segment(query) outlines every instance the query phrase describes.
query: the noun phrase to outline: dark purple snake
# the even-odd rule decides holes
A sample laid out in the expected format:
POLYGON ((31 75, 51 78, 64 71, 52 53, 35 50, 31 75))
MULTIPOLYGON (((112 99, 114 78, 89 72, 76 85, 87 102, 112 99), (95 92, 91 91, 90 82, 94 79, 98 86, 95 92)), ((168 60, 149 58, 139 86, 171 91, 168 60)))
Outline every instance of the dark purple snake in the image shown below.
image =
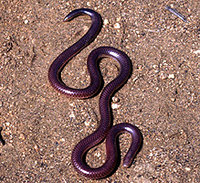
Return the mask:
POLYGON ((100 179, 106 177, 112 173, 116 167, 119 158, 116 141, 118 135, 124 132, 130 133, 132 137, 132 143, 124 159, 123 165, 126 167, 130 166, 141 145, 142 138, 138 128, 128 123, 122 123, 112 127, 110 101, 113 93, 123 85, 128 79, 131 73, 131 62, 128 56, 123 52, 111 47, 100 47, 92 51, 88 57, 87 65, 91 79, 90 85, 84 89, 74 89, 67 86, 61 80, 60 74, 67 62, 74 56, 95 39, 101 28, 102 24, 101 16, 95 11, 88 9, 77 9, 68 14, 64 20, 64 21, 68 21, 80 15, 89 15, 92 21, 92 25, 86 34, 77 42, 60 54, 54 61, 50 67, 48 76, 51 84, 55 89, 69 97, 81 99, 84 98, 88 98, 96 94, 101 87, 101 74, 99 70, 99 60, 105 57, 110 57, 117 61, 120 65, 120 71, 119 75, 104 88, 100 97, 99 103, 99 107, 101 118, 100 124, 96 131, 78 143, 74 149, 72 155, 72 162, 77 172, 91 179, 100 179), (107 157, 105 162, 100 168, 92 168, 88 166, 84 159, 84 156, 88 150, 95 146, 104 140, 106 137, 106 151, 107 157))

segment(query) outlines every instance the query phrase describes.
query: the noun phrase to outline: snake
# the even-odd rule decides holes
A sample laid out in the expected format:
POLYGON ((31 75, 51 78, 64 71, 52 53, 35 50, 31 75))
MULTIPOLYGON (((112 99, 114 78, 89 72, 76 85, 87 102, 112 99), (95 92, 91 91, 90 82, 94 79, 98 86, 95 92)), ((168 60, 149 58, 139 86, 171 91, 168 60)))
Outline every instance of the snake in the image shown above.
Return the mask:
POLYGON ((126 83, 132 72, 132 67, 130 58, 123 52, 115 48, 106 46, 99 47, 93 50, 89 55, 87 61, 87 66, 90 77, 90 83, 87 87, 79 89, 69 87, 62 81, 61 72, 68 62, 84 48, 90 44, 97 36, 101 29, 102 25, 102 19, 100 14, 93 10, 84 8, 80 9, 76 9, 72 11, 64 18, 64 22, 70 21, 76 17, 84 15, 88 15, 91 19, 91 25, 88 31, 75 43, 60 54, 52 63, 49 69, 48 76, 50 82, 53 88, 70 98, 83 99, 89 98, 97 94, 102 87, 102 78, 99 66, 100 61, 104 58, 111 58, 117 61, 120 66, 120 70, 118 76, 104 87, 99 99, 100 123, 95 131, 77 144, 73 150, 71 158, 73 166, 78 173, 90 179, 101 179, 110 176, 115 170, 119 160, 119 156, 118 143, 117 139, 120 134, 127 131, 131 136, 132 140, 128 151, 123 161, 123 167, 129 167, 141 147, 142 137, 139 129, 134 125, 127 123, 122 123, 112 126, 112 118, 110 105, 113 94, 126 83), (95 168, 89 166, 85 159, 86 155, 89 150, 103 141, 106 140, 106 158, 105 162, 102 166, 95 168))

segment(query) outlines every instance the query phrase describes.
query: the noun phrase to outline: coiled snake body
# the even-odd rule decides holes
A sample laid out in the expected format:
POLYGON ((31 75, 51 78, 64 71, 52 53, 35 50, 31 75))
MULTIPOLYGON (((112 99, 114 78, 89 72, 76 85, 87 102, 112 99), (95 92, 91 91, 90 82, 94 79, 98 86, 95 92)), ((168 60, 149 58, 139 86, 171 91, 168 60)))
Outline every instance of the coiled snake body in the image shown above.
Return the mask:
POLYGON ((94 50, 89 54, 87 64, 91 80, 90 85, 84 89, 74 89, 67 86, 63 83, 60 77, 60 74, 66 63, 74 56, 95 39, 101 28, 102 23, 101 16, 93 10, 87 9, 77 9, 68 14, 64 20, 64 21, 68 21, 80 15, 84 15, 85 14, 90 16, 92 21, 91 27, 85 35, 77 42, 67 49, 56 58, 50 67, 48 75, 50 83, 55 89, 69 97, 81 99, 90 97, 96 94, 99 90, 101 86, 101 75, 98 64, 100 59, 106 57, 110 57, 114 59, 119 62, 120 66, 120 71, 119 75, 104 88, 100 97, 99 103, 99 107, 101 118, 100 124, 96 131, 84 139, 79 142, 74 149, 72 153, 72 162, 76 170, 81 174, 89 178, 94 179, 98 179, 103 178, 111 174, 115 168, 117 163, 118 158, 118 154, 116 141, 116 137, 121 133, 125 131, 131 134, 132 138, 132 142, 130 147, 124 159, 123 165, 126 167, 130 166, 141 145, 141 136, 140 132, 138 128, 132 125, 127 123, 123 123, 116 125, 112 127, 110 101, 112 94, 127 81, 131 73, 131 62, 128 56, 123 52, 114 48, 110 47, 100 47, 94 50), (101 167, 97 168, 92 168, 86 164, 84 160, 84 156, 87 151, 105 139, 106 137, 106 151, 107 157, 105 163, 101 167))

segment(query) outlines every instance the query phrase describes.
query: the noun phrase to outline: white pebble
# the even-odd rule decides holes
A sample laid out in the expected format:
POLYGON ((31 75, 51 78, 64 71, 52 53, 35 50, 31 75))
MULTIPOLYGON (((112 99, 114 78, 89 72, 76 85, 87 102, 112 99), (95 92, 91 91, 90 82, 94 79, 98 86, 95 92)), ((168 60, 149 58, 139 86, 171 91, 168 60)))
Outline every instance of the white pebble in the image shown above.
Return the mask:
POLYGON ((101 153, 97 152, 96 151, 95 156, 100 157, 101 155, 101 153))
POLYGON ((167 78, 167 74, 161 71, 160 74, 160 78, 163 80, 167 78))
POLYGON ((117 109, 121 106, 118 104, 114 103, 113 102, 111 106, 113 110, 114 109, 117 109))
POLYGON ((173 103, 176 99, 174 98, 170 98, 170 99, 173 103))
POLYGON ((85 126, 90 126, 90 121, 85 121, 85 126))
POLYGON ((73 112, 68 116, 71 118, 75 118, 74 112, 73 112))
POLYGON ((109 23, 108 19, 105 19, 104 21, 104 25, 107 25, 109 23))
POLYGON ((115 23, 114 26, 115 29, 119 29, 120 28, 120 24, 119 23, 115 23))
POLYGON ((151 158, 153 155, 153 153, 151 151, 149 155, 151 158))
POLYGON ((23 23, 28 24, 28 20, 27 19, 23 21, 25 22, 23 23))
POLYGON ((90 2, 87 2, 87 6, 91 6, 90 2))
POLYGON ((25 135, 21 133, 19 136, 20 141, 21 140, 25 140, 25 135))
POLYGON ((186 172, 187 171, 190 171, 192 169, 188 167, 185 167, 186 172))
POLYGON ((175 75, 174 77, 174 74, 169 74, 168 78, 170 79, 174 79, 175 75))
POLYGON ((114 103, 118 103, 120 101, 119 98, 115 97, 112 97, 112 102, 114 103))
POLYGON ((118 16, 117 21, 120 21, 122 19, 119 17, 118 16))
POLYGON ((69 103, 70 106, 75 106, 75 104, 73 103, 69 103))
POLYGON ((65 139, 63 138, 60 139, 61 142, 65 142, 65 139))
POLYGON ((197 51, 193 51, 194 54, 200 54, 200 50, 195 50, 197 51))
POLYGON ((8 122, 6 122, 6 126, 10 126, 10 123, 8 122))

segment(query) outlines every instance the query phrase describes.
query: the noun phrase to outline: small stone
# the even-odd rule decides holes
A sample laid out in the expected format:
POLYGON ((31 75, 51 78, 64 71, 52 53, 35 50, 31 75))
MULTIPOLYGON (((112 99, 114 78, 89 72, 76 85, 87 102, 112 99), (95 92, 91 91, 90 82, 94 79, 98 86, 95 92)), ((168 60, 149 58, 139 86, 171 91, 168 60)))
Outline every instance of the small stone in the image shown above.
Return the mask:
POLYGON ((71 118, 75 118, 74 112, 73 112, 68 116, 71 118))
POLYGON ((134 32, 137 34, 141 33, 137 30, 134 32))
POLYGON ((10 126, 10 123, 8 122, 4 123, 7 125, 5 126, 10 126))
POLYGON ((36 145, 35 144, 34 148, 37 153, 39 151, 39 147, 36 145))
POLYGON ((170 79, 174 79, 175 78, 174 74, 169 74, 168 78, 170 79))
POLYGON ((112 98, 113 103, 118 103, 120 101, 119 98, 115 97, 112 98))
POLYGON ((151 66, 155 69, 159 67, 156 65, 151 66))
POLYGON ((139 76, 136 76, 133 80, 133 82, 136 82, 138 80, 139 76))
POLYGON ((20 141, 21 140, 25 140, 25 136, 22 132, 19 136, 20 141))
POLYGON ((176 99, 175 98, 171 98, 171 100, 173 103, 176 99))
POLYGON ((138 65, 138 69, 140 72, 143 68, 143 66, 142 65, 138 65))
POLYGON ((10 130, 6 130, 4 133, 5 135, 10 136, 11 132, 10 130))
POLYGON ((74 107, 76 105, 73 103, 69 103, 69 105, 74 107))
POLYGON ((119 104, 113 103, 112 102, 111 108, 113 109, 117 109, 121 106, 119 104))
POLYGON ((104 21, 104 25, 110 24, 109 23, 108 19, 105 19, 104 21))
POLYGON ((120 24, 119 23, 115 23, 114 26, 115 29, 119 29, 120 28, 120 24))
POLYGON ((85 121, 84 125, 85 123, 85 126, 90 126, 90 121, 85 121))
POLYGON ((120 21, 121 19, 121 17, 119 17, 118 16, 117 21, 120 21))
POLYGON ((66 139, 62 138, 61 137, 60 142, 65 142, 65 140, 66 139))
POLYGON ((186 172, 187 171, 190 171, 192 169, 188 167, 185 167, 186 172))
POLYGON ((87 2, 87 6, 91 6, 91 3, 89 2, 87 2))
POLYGON ((101 155, 101 153, 100 152, 96 152, 95 155, 95 156, 100 157, 101 155))
POLYGON ((194 54, 200 54, 200 50, 195 50, 197 51, 193 51, 194 54))
POLYGON ((167 78, 167 74, 163 72, 160 72, 160 78, 163 80, 167 78))
POLYGON ((25 22, 23 23, 28 24, 28 20, 27 19, 23 21, 25 22))
POLYGON ((83 26, 83 30, 86 31, 88 30, 88 27, 87 26, 83 26))
POLYGON ((152 151, 149 155, 151 158, 153 155, 152 151))

